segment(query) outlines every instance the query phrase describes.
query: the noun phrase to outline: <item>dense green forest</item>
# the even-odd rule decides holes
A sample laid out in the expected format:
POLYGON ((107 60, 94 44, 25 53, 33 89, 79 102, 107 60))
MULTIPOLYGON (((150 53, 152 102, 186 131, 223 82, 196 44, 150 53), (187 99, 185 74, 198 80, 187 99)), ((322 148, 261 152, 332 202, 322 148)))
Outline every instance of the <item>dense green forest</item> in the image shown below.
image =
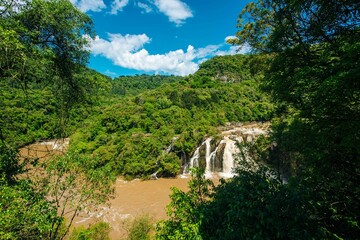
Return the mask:
MULTIPOLYGON (((84 67, 81 71, 82 77, 86 76, 86 87, 89 91, 87 97, 83 99, 74 99, 72 103, 63 101, 57 97, 58 86, 54 86, 49 83, 43 83, 29 82, 23 83, 16 79, 10 78, 1 80, 1 87, 0 92, 1 102, 0 113, 2 117, 0 120, 2 137, 6 141, 17 146, 22 146, 43 139, 59 138, 63 136, 69 136, 79 125, 83 119, 91 115, 97 108, 100 104, 100 100, 107 94, 111 88, 111 79, 99 73, 84 67), (91 88, 98 86, 100 91, 91 88)), ((79 76, 74 76, 78 82, 82 80, 79 76)), ((86 92, 86 89, 81 90, 86 92)))
POLYGON ((263 121, 271 119, 274 112, 274 106, 269 102, 269 98, 259 90, 259 81, 262 77, 262 72, 251 73, 250 68, 246 66, 251 62, 257 60, 261 56, 251 56, 237 55, 223 60, 238 62, 240 71, 232 73, 232 77, 239 80, 235 83, 224 82, 214 77, 223 71, 229 71, 226 64, 222 64, 217 70, 210 71, 206 69, 202 72, 203 66, 210 64, 217 65, 218 59, 209 60, 200 66, 201 75, 196 73, 172 84, 167 83, 153 90, 119 100, 114 104, 103 108, 99 114, 94 115, 83 122, 83 127, 71 136, 72 148, 82 154, 91 154, 97 157, 99 166, 111 169, 117 175, 122 175, 132 177, 146 177, 156 172, 161 176, 174 176, 180 173, 183 158, 189 159, 194 150, 206 135, 217 134, 216 127, 221 126, 228 122, 251 121, 263 121), (174 146, 172 152, 164 152, 172 142, 174 146))
POLYGON ((193 170, 188 193, 174 188, 168 208, 168 219, 157 223, 155 239, 357 239, 360 234, 359 216, 360 182, 360 28, 359 3, 350 0, 338 1, 313 1, 261 0, 247 5, 239 15, 237 37, 229 39, 229 43, 237 45, 248 44, 252 50, 252 54, 215 57, 201 64, 197 72, 186 77, 152 75, 124 76, 112 79, 86 67, 89 56, 87 39, 82 34, 95 37, 91 18, 78 10, 68 0, 26 0, 22 1, 1 1, 0 22, 0 239, 105 239, 110 227, 100 222, 92 228, 76 230, 70 238, 70 231, 73 218, 81 209, 94 207, 107 201, 113 195, 112 182, 118 176, 147 178, 154 173, 163 177, 172 177, 178 174, 182 165, 206 136, 218 136, 218 127, 230 122, 272 121, 270 136, 259 140, 247 150, 261 167, 255 169, 241 161, 234 178, 222 181, 216 187, 204 177, 204 169, 193 170), (20 147, 40 140, 71 137, 70 148, 65 155, 52 158, 43 163, 35 159, 20 159, 18 153, 20 147), (273 167, 281 167, 291 173, 286 183, 271 174, 273 167), (39 179, 28 169, 41 168, 44 173, 39 179), (71 208, 70 214, 65 214, 64 208, 71 208))
POLYGON ((166 83, 170 83, 179 81, 183 78, 179 76, 172 76, 152 75, 148 75, 142 74, 144 75, 126 76, 122 76, 115 78, 111 81, 112 83, 111 93, 117 95, 122 96, 129 95, 136 95, 147 90, 154 89, 166 83))

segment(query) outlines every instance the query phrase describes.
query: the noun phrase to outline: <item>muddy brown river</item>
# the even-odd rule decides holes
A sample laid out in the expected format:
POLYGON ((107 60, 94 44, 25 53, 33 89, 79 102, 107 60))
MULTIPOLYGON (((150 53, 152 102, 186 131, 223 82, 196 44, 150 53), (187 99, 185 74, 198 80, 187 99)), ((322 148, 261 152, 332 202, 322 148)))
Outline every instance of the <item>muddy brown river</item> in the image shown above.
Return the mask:
POLYGON ((82 225, 88 226, 88 225, 100 220, 105 221, 111 225, 110 239, 119 239, 126 236, 127 232, 127 223, 138 216, 147 215, 153 219, 154 223, 159 220, 166 218, 166 206, 170 201, 169 196, 171 192, 171 187, 176 187, 185 191, 186 191, 189 179, 178 177, 180 178, 168 179, 163 179, 143 181, 138 179, 130 181, 125 181, 120 178, 116 180, 115 187, 116 194, 115 198, 109 201, 110 206, 101 206, 97 212, 91 213, 83 214, 75 219, 75 226, 82 225))
MULTIPOLYGON (((84 211, 77 216, 74 221, 74 227, 82 225, 86 227, 99 221, 105 221, 111 226, 110 239, 120 239, 126 237, 129 222, 138 216, 147 215, 152 219, 154 223, 159 220, 166 218, 166 205, 170 203, 169 197, 172 187, 176 187, 184 191, 186 191, 189 178, 183 178, 179 176, 178 178, 152 180, 144 181, 137 179, 130 181, 126 181, 119 177, 115 183, 115 198, 109 201, 106 205, 100 206, 96 212, 88 212, 84 211)), ((43 160, 55 154, 60 154, 65 151, 69 140, 67 138, 63 141, 56 140, 33 144, 19 150, 22 157, 28 157, 32 158, 36 157, 43 160)))

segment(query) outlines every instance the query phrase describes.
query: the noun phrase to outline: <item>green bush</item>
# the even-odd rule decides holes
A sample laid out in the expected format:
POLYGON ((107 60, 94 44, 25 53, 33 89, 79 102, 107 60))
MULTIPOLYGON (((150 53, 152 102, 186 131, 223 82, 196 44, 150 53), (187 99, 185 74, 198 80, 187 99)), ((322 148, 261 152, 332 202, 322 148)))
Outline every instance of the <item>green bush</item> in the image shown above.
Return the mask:
POLYGON ((150 240, 151 238, 151 233, 153 229, 153 221, 149 215, 141 215, 139 216, 138 216, 133 220, 129 223, 129 226, 127 239, 130 240, 150 240))
POLYGON ((71 235, 69 239, 72 240, 110 240, 109 236, 110 228, 109 224, 104 222, 99 222, 93 225, 92 225, 88 228, 81 226, 73 230, 71 235))

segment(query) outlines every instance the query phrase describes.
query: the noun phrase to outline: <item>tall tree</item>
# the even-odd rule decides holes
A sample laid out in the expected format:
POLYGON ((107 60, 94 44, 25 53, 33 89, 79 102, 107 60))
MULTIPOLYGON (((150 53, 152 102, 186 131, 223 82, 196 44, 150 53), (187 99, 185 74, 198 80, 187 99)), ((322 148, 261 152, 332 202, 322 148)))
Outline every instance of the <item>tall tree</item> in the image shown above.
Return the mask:
POLYGON ((195 168, 196 169, 192 169, 192 180, 190 180, 188 186, 189 188, 189 192, 184 192, 174 187, 170 196, 171 202, 167 207, 167 214, 169 218, 168 220, 160 221, 157 225, 157 230, 156 239, 162 240, 181 239, 188 239, 201 240, 202 237, 199 231, 199 228, 205 216, 203 210, 210 198, 211 193, 214 186, 212 181, 208 179, 205 179, 204 170, 195 168))
MULTIPOLYGON (((37 98, 40 90, 45 89, 46 94, 41 100, 48 96, 57 100, 60 133, 60 137, 64 137, 64 128, 70 106, 79 101, 87 98, 87 94, 92 94, 95 87, 107 88, 104 78, 90 72, 85 66, 89 56, 87 46, 89 38, 93 36, 92 23, 91 19, 76 8, 67 0, 2 0, 0 6, 0 113, 5 114, 0 119, 0 239, 62 239, 68 231, 73 218, 84 204, 97 204, 101 202, 105 202, 111 191, 108 179, 99 168, 90 167, 88 158, 81 167, 80 160, 72 155, 65 156, 62 160, 56 159, 49 161, 44 173, 41 188, 37 188, 35 179, 37 175, 32 172, 32 177, 26 177, 23 166, 29 161, 19 159, 17 153, 18 149, 9 147, 17 130, 14 126, 21 127, 20 131, 26 133, 27 129, 18 118, 26 118, 30 111, 23 111, 15 112, 13 121, 7 122, 11 108, 30 106, 30 110, 39 111, 49 111, 44 106, 47 99, 42 102, 38 101, 27 104, 19 102, 23 99, 30 101, 37 98), (73 210, 69 223, 64 229, 65 208, 73 210), (13 134, 6 134, 10 132, 16 132, 13 134), (73 208, 69 207, 70 201, 73 208)), ((26 140, 19 143, 26 144, 26 140)))
MULTIPOLYGON (((68 113, 67 109, 74 103, 84 98, 86 91, 84 91, 84 83, 76 78, 76 74, 83 70, 81 67, 87 63, 89 56, 89 52, 86 47, 88 46, 89 38, 94 36, 92 21, 87 15, 81 12, 76 8, 67 0, 42 0, 24 1, 15 0, 11 1, 4 1, 4 6, 0 12, 0 49, 1 53, 0 62, 0 75, 2 84, 10 84, 18 86, 25 90, 29 89, 29 85, 35 83, 45 85, 51 85, 54 93, 58 101, 58 110, 60 123, 60 127, 63 127, 68 113)), ((65 131, 61 130, 62 138, 65 131)))
POLYGON ((360 211, 359 201, 360 189, 357 182, 360 178, 360 103, 360 68, 359 64, 360 54, 360 2, 352 0, 331 1, 319 0, 260 0, 255 3, 249 3, 241 13, 238 22, 237 38, 229 41, 234 44, 249 44, 255 52, 263 52, 272 53, 274 57, 265 76, 265 89, 271 92, 274 99, 287 107, 288 117, 283 116, 279 123, 274 129, 274 139, 278 144, 279 153, 277 157, 283 161, 291 161, 293 166, 297 166, 297 184, 305 187, 312 195, 315 210, 314 215, 331 236, 349 239, 354 239, 360 234, 359 217, 356 213, 360 211))

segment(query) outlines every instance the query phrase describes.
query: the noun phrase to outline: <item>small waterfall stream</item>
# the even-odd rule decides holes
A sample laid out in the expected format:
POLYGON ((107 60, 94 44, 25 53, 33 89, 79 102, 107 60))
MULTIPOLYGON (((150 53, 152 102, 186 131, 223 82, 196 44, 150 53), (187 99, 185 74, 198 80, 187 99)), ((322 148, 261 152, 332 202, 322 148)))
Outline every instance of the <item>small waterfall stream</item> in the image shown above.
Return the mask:
POLYGON ((211 154, 211 140, 212 140, 211 138, 207 138, 204 143, 206 147, 206 152, 205 156, 206 162, 205 174, 211 174, 211 156, 210 158, 211 154))
POLYGON ((222 177, 232 177, 233 175, 232 171, 235 166, 235 162, 236 156, 239 151, 238 147, 236 145, 237 142, 233 140, 228 137, 224 137, 224 141, 225 147, 223 155, 223 164, 222 173, 222 177))
POLYGON ((190 168, 199 167, 199 163, 198 161, 200 153, 200 147, 198 147, 195 151, 191 159, 190 160, 190 168))

